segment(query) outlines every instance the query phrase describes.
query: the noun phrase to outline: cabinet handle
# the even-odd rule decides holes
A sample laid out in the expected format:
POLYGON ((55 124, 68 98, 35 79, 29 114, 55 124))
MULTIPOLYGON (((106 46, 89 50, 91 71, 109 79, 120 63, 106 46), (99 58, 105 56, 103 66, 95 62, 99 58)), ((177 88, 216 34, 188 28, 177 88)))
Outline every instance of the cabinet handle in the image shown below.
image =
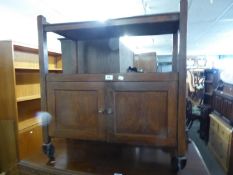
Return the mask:
POLYGON ((110 115, 114 112, 113 111, 112 108, 108 108, 106 111, 107 114, 110 115))
POLYGON ((105 109, 99 108, 98 113, 104 114, 111 115, 113 112, 112 108, 109 108, 105 109))
POLYGON ((99 108, 98 111, 98 113, 104 113, 105 110, 101 108, 99 108))

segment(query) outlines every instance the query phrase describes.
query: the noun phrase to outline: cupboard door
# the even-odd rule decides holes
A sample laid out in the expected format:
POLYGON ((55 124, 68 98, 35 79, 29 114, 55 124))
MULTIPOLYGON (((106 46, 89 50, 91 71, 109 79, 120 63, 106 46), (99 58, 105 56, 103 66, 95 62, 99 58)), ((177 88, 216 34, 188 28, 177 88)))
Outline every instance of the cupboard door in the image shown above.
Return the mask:
POLYGON ((118 142, 123 142, 140 144, 159 145, 157 146, 163 145, 176 146, 177 106, 177 84, 174 80, 174 82, 116 82, 109 85, 109 89, 108 94, 109 102, 108 111, 112 110, 112 114, 109 112, 109 128, 111 132, 109 139, 118 142))
POLYGON ((20 133, 19 134, 19 154, 20 160, 30 157, 31 157, 37 153, 42 151, 42 130, 41 126, 37 126, 33 128, 29 128, 24 131, 20 133))
POLYGON ((50 135, 58 137, 72 138, 90 140, 103 140, 105 137, 105 133, 103 115, 103 100, 104 96, 103 87, 103 83, 99 82, 49 82, 48 85, 48 110, 52 115, 52 121, 50 129, 50 135))

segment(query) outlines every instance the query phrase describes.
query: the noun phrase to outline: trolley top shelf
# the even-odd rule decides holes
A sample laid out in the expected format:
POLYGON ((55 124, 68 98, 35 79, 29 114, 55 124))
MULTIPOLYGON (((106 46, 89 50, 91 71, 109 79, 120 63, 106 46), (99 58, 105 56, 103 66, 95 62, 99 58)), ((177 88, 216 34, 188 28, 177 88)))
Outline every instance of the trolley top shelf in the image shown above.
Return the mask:
POLYGON ((147 35, 152 35, 171 34, 176 33, 179 29, 179 23, 180 13, 168 13, 164 14, 160 14, 142 16, 128 17, 126 18, 112 19, 105 22, 94 21, 82 22, 63 23, 59 23, 51 24, 47 23, 43 25, 44 31, 49 32, 54 32, 58 34, 67 38, 75 40, 92 39, 105 38, 118 37, 126 35, 138 36, 147 35))

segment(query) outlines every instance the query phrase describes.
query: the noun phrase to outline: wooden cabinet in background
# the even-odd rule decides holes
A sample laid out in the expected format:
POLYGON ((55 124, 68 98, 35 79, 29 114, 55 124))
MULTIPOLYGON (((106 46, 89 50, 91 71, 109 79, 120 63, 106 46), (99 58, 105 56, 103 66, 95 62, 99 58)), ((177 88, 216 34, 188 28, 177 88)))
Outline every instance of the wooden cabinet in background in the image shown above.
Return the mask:
MULTIPOLYGON (((38 119, 36 117, 36 112, 41 111, 40 100, 40 85, 39 62, 38 49, 28 47, 15 44, 11 41, 0 41, 0 74, 1 82, 0 89, 1 93, 0 97, 1 105, 1 111, 4 115, 0 115, 0 120, 9 119, 15 121, 17 126, 16 135, 18 135, 19 144, 16 144, 15 147, 19 146, 18 151, 19 149, 19 159, 23 159, 29 156, 33 155, 34 151, 38 152, 39 147, 41 147, 42 141, 42 134, 38 119)), ((50 70, 54 72, 61 72, 62 69, 61 54, 49 52, 49 63, 48 65, 50 70)))
MULTIPOLYGON (((156 146, 173 146, 177 144, 177 142, 175 138, 175 134, 177 131, 176 117, 177 111, 175 104, 177 103, 176 94, 177 96, 177 82, 171 80, 170 82, 166 81, 156 81, 152 82, 147 78, 144 79, 144 83, 137 79, 137 75, 133 75, 135 79, 135 83, 130 79, 123 82, 115 82, 107 84, 109 89, 109 93, 107 101, 106 112, 111 122, 108 123, 109 133, 109 140, 113 142, 140 144, 142 145, 144 144, 156 146)), ((144 77, 148 77, 145 73, 144 77)))
POLYGON ((231 151, 232 144, 231 146, 232 140, 232 130, 233 128, 220 117, 219 116, 214 114, 210 114, 210 122, 209 139, 209 143, 208 145, 210 149, 213 153, 214 155, 222 166, 224 168, 225 172, 228 172, 229 168, 230 157, 232 150, 231 151))

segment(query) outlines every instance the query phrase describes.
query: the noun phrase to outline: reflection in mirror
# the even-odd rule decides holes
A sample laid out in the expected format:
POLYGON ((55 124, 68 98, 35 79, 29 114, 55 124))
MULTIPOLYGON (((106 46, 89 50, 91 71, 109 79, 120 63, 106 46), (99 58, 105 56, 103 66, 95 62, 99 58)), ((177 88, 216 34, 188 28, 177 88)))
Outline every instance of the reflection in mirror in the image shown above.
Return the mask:
POLYGON ((120 43, 121 43, 133 53, 133 66, 136 67, 139 72, 171 72, 172 70, 172 35, 165 35, 143 36, 127 36, 127 35, 120 38, 120 43))

